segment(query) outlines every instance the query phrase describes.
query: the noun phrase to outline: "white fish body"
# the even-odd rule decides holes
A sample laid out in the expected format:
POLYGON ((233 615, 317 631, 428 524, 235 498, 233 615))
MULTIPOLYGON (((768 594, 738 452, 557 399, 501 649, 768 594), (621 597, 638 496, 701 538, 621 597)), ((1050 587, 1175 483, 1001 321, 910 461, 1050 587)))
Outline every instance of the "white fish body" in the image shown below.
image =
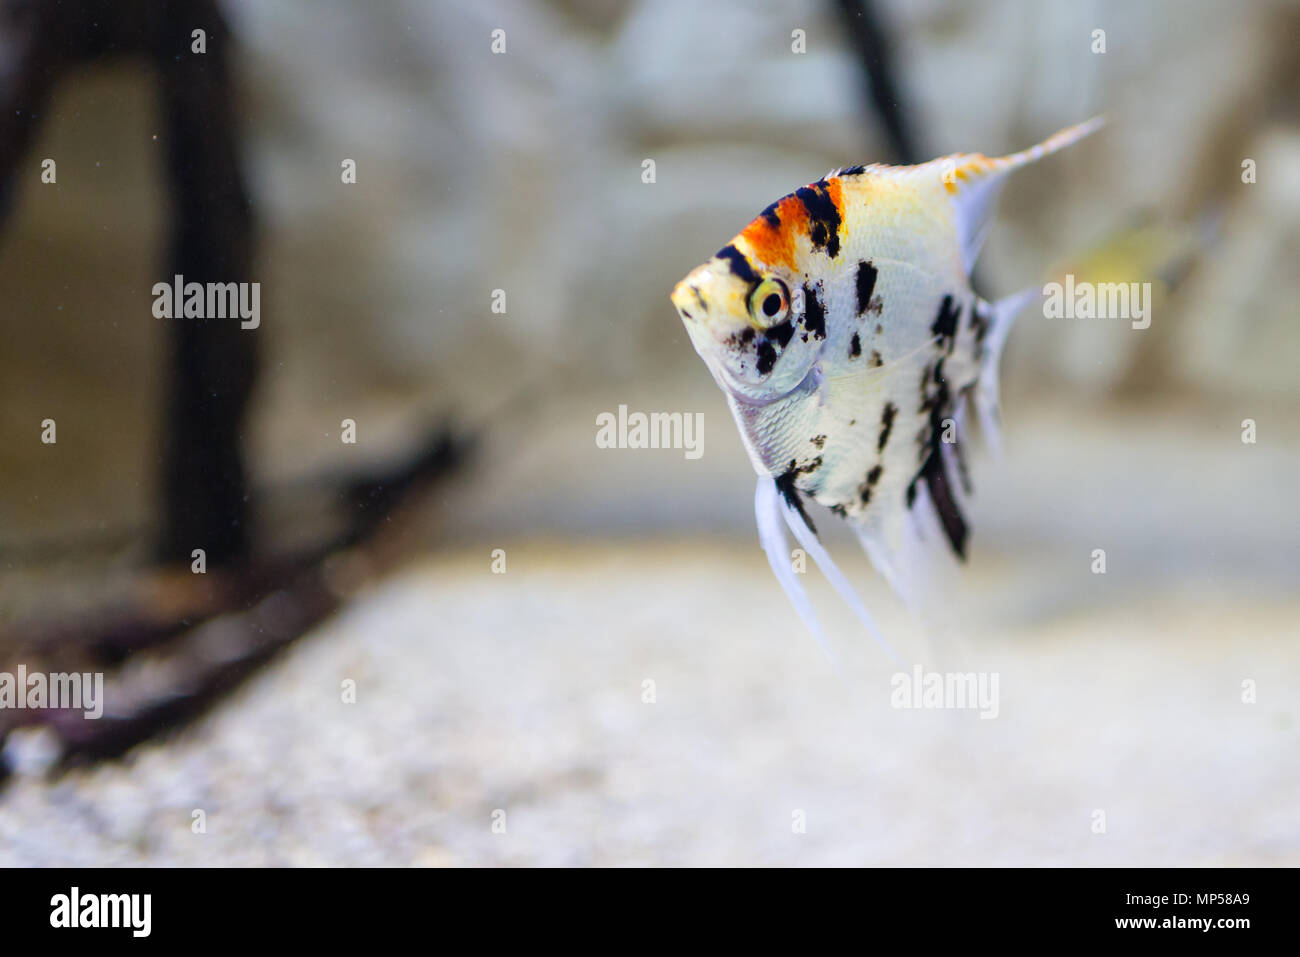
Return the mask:
POLYGON ((723 390, 759 479, 755 505, 761 538, 774 571, 814 635, 822 635, 810 604, 790 566, 782 518, 842 595, 874 633, 867 611, 820 544, 803 507, 805 497, 826 506, 853 526, 873 563, 907 603, 922 611, 934 598, 934 574, 946 548, 964 558, 968 533, 961 506, 970 486, 962 451, 968 399, 973 401, 988 441, 996 443, 998 359, 1012 321, 1034 291, 989 305, 973 292, 969 277, 1007 173, 1082 138, 1100 125, 1098 118, 1063 131, 1027 151, 998 158, 961 153, 914 167, 871 166, 842 169, 773 203, 724 248, 680 282, 671 296, 693 343, 723 390))

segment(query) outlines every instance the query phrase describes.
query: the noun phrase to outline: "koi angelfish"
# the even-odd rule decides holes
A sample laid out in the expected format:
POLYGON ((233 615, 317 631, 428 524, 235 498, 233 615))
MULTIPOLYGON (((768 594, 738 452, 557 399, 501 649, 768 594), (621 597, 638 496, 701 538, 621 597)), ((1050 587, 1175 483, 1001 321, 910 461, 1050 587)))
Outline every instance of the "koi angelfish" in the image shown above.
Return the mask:
POLYGON ((826 507, 853 527, 871 562, 906 603, 919 611, 934 597, 935 568, 945 550, 965 558, 968 530, 961 508, 971 488, 963 446, 968 399, 989 446, 997 447, 999 357, 1014 317, 1037 294, 1035 288, 990 304, 972 291, 969 274, 992 220, 1001 187, 1008 173, 1077 141, 1102 125, 1100 117, 1059 132, 1037 146, 1001 158, 959 153, 907 168, 878 165, 842 168, 770 205, 726 246, 677 285, 671 298, 695 347, 724 393, 758 477, 755 504, 760 539, 775 574, 810 631, 827 647, 811 605, 793 570, 782 520, 872 634, 887 647, 852 587, 824 549, 804 506, 808 498, 826 507))

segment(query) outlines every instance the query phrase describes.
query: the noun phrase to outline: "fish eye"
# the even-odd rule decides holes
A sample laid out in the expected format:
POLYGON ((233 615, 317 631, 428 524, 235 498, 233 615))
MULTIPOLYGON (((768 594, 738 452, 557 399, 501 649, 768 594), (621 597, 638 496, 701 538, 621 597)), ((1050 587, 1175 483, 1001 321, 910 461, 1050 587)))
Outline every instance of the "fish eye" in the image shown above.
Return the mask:
POLYGON ((789 314, 789 296, 787 287, 780 279, 768 278, 756 286, 750 297, 749 307, 752 318, 760 327, 765 328, 781 321, 789 314))

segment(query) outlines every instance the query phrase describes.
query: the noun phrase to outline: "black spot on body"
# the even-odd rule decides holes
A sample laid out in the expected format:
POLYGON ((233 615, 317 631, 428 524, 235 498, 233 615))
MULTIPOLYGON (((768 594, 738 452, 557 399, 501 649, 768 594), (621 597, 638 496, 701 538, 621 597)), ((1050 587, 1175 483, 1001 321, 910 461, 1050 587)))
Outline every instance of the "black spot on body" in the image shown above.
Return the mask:
POLYGON ((886 402, 881 419, 882 427, 878 441, 878 452, 883 452, 891 433, 898 410, 896 406, 891 402, 886 402))
POLYGON ((808 332, 818 339, 824 339, 826 334, 825 329, 825 314, 824 307, 817 294, 816 286, 804 285, 805 308, 804 325, 808 332))
POLYGON ((827 436, 824 434, 820 434, 811 438, 810 442, 819 450, 823 449, 827 440, 827 436))
MULTIPOLYGON (((931 333, 946 340, 954 340, 961 312, 961 306, 954 307, 954 301, 952 295, 945 295, 938 314, 931 327, 931 333)), ((948 347, 950 351, 954 342, 949 341, 948 347)))
POLYGON ((751 327, 746 327, 740 335, 740 342, 746 345, 753 341, 755 334, 755 330, 751 327))
POLYGON ((744 281, 755 286, 760 280, 747 259, 734 245, 729 245, 717 252, 717 257, 727 262, 732 273, 744 281))
POLYGON ((853 165, 855 166, 844 167, 838 170, 837 175, 842 176, 849 176, 861 174, 865 171, 865 167, 862 165, 853 165))
POLYGON ((793 322, 788 318, 768 329, 765 334, 769 340, 775 341, 783 348, 788 344, 794 332, 793 322))
POLYGON ((781 222, 777 209, 779 201, 771 204, 763 210, 760 216, 771 226, 775 228, 780 226, 781 222))
POLYGON ((883 360, 879 350, 873 350, 869 357, 869 367, 877 368, 883 365, 883 360))
POLYGON ((836 258, 840 247, 838 233, 841 221, 839 211, 829 194, 825 181, 820 181, 810 186, 801 188, 794 194, 803 204, 808 214, 810 223, 810 239, 815 247, 824 247, 829 258, 836 258))
POLYGON ((860 499, 863 505, 869 504, 875 487, 879 480, 883 472, 883 465, 877 464, 868 473, 864 482, 859 488, 859 493, 860 499))
POLYGON ((759 344, 757 352, 757 369, 760 374, 765 375, 771 372, 774 366, 777 356, 776 350, 769 341, 764 340, 759 344))
POLYGON ((696 286, 691 286, 691 288, 696 300, 703 311, 707 313, 708 307, 700 289, 696 286))
POLYGON ((868 261, 864 261, 859 264, 856 275, 857 311, 859 316, 863 315, 870 307, 878 273, 872 263, 868 261))
POLYGON ((852 337, 850 344, 849 353, 849 358, 855 358, 861 355, 861 344, 859 335, 856 331, 852 337))

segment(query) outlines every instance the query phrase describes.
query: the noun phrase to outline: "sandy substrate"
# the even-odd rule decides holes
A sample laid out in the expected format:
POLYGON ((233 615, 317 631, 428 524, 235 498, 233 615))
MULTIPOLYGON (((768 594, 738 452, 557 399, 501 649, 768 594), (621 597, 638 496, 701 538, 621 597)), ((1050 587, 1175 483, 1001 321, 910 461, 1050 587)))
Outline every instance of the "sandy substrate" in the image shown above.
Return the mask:
MULTIPOLYGON (((985 721, 972 711, 903 710, 890 707, 891 663, 872 646, 823 582, 808 578, 845 661, 837 675, 802 631, 754 545, 687 541, 569 546, 506 544, 507 573, 492 575, 487 544, 435 555, 364 595, 177 742, 140 748, 127 763, 71 774, 51 786, 33 772, 17 775, 0 798, 0 864, 380 864, 415 865, 836 864, 1300 864, 1300 649, 1294 637, 1300 597, 1242 600, 1172 588, 1111 600, 1099 593, 1092 609, 1019 597, 1048 594, 1060 571, 1047 562, 977 563, 966 637, 929 650, 859 557, 844 563, 906 658, 999 675, 999 717, 985 721), (1257 681, 1257 703, 1242 703, 1244 679, 1257 681), (356 681, 356 704, 341 701, 346 679, 356 681), (194 810, 206 814, 206 834, 192 833, 194 810), (505 833, 492 831, 496 811, 504 811, 505 833)), ((28 766, 38 765, 39 743, 28 738, 15 745, 28 766)))

